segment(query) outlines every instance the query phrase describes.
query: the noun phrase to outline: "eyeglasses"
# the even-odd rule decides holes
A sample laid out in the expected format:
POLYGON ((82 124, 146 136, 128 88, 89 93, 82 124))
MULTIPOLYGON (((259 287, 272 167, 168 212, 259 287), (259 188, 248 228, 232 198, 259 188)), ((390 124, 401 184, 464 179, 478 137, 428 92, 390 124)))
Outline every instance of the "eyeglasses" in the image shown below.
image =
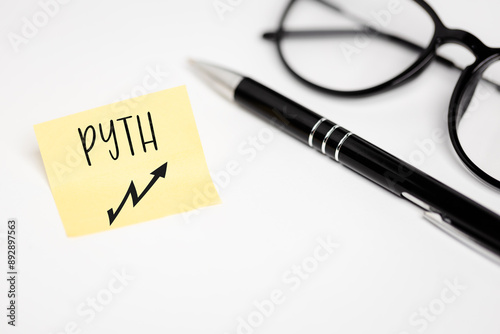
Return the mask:
POLYGON ((433 60, 462 72, 451 99, 447 120, 450 139, 458 156, 469 170, 481 180, 500 190, 500 86, 496 84, 500 78, 500 49, 488 47, 475 36, 466 31, 449 29, 442 22, 434 10, 424 0, 290 0, 280 20, 277 31, 264 34, 264 38, 275 42, 279 55, 287 70, 295 77, 310 87, 329 94, 346 97, 358 97, 380 93, 403 85, 423 72, 433 60), (437 48, 448 43, 459 44, 468 49, 475 57, 475 61, 463 69, 444 57, 437 55, 437 48))

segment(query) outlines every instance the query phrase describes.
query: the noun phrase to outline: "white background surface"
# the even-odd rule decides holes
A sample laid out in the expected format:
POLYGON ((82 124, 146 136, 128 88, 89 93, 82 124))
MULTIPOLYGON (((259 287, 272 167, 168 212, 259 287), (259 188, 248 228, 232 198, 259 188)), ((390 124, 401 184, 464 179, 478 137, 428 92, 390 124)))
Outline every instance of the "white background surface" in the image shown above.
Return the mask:
MULTIPOLYGON (((7 33, 20 33, 24 17, 30 18, 41 9, 36 0, 0 2, 0 67, 1 71, 0 174, 0 233, 5 234, 7 218, 19 219, 20 265, 18 327, 6 326, 6 279, 0 279, 0 333, 237 333, 240 319, 256 316, 254 302, 269 299, 273 290, 283 291, 285 301, 255 327, 238 330, 242 333, 470 333, 497 334, 500 330, 500 268, 461 245, 422 219, 422 211, 277 131, 217 95, 188 69, 187 56, 213 61, 248 74, 349 129, 408 162, 419 146, 415 143, 430 138, 434 129, 446 129, 443 120, 459 73, 435 64, 421 77, 396 91, 360 100, 345 100, 314 93, 291 78, 280 64, 274 46, 260 37, 263 32, 274 28, 286 1, 243 1, 221 19, 210 0, 188 1, 70 1, 16 53, 8 41, 7 33), (127 98, 148 74, 148 68, 166 72, 154 91, 187 84, 210 172, 219 176, 230 161, 238 161, 240 168, 221 189, 222 205, 204 209, 189 217, 173 216, 108 232, 77 238, 66 238, 47 180, 32 125, 127 98), (295 291, 286 279, 293 264, 309 263, 319 239, 333 239, 341 245, 309 275, 295 291), (115 272, 124 271, 134 278, 92 318, 77 311, 91 298, 104 297, 115 272), (431 321, 419 316, 419 308, 438 307, 448 279, 466 287, 431 321), (237 149, 266 129, 272 130, 274 139, 252 158, 237 149)), ((467 29, 491 45, 500 45, 499 2, 483 0, 473 1, 429 0, 447 25, 467 29)), ((418 167, 500 214, 500 195, 479 183, 462 167, 447 139, 418 167)), ((0 241, 2 270, 5 274, 5 236, 0 241)), ((456 50, 452 53, 465 57, 465 52, 456 50)))

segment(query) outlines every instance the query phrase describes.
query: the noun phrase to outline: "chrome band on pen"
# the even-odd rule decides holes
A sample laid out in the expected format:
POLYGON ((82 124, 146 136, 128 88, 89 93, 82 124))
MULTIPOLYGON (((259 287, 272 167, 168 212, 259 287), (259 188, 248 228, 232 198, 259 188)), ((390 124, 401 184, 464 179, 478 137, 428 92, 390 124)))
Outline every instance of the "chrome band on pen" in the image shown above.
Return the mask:
POLYGON ((339 161, 339 156, 340 150, 345 142, 352 134, 351 132, 348 132, 340 141, 337 146, 336 150, 335 151, 335 159, 338 163, 339 161))
POLYGON ((324 138, 322 143, 321 152, 326 155, 326 145, 330 137, 334 131, 338 128, 339 128, 339 125, 334 125, 327 133, 324 138))
POLYGON ((313 141, 314 135, 317 130, 321 124, 325 121, 326 121, 326 118, 321 118, 313 127, 310 133, 308 143, 311 148, 313 148, 313 141))

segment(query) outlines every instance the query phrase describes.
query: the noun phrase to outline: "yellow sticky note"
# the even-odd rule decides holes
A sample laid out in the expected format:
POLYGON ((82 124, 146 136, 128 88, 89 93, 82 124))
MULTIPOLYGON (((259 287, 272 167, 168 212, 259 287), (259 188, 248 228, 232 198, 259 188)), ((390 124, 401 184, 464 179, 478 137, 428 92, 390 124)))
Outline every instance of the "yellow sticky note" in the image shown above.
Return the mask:
POLYGON ((34 127, 50 185, 58 210, 68 236, 76 236, 108 230, 220 203, 220 199, 209 174, 186 89, 181 86, 82 112, 40 124, 34 127))

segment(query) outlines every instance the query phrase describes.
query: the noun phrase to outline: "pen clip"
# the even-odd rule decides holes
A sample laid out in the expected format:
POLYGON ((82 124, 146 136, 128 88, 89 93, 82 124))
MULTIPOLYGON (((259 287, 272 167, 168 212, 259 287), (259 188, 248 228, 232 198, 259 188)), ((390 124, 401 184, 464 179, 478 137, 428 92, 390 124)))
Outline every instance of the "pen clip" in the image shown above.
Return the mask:
POLYGON ((482 243, 453 226, 450 222, 445 220, 441 214, 433 210, 433 208, 423 201, 408 193, 402 192, 401 196, 418 206, 424 209, 424 218, 443 231, 470 248, 500 266, 500 255, 494 252, 482 243))
POLYGON ((443 219, 442 215, 436 212, 426 210, 424 213, 424 218, 443 231, 447 233, 454 238, 467 246, 471 249, 495 263, 500 265, 500 256, 493 252, 489 248, 470 236, 461 231, 443 219))

